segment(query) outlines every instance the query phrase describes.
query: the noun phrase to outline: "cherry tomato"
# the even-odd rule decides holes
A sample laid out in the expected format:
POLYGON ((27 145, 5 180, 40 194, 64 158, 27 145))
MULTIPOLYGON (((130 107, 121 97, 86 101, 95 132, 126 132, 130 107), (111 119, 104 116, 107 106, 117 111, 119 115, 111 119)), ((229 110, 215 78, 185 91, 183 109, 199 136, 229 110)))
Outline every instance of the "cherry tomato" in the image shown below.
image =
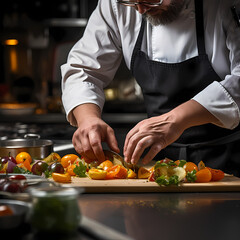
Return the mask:
POLYGON ((17 164, 22 163, 27 160, 28 160, 30 164, 32 161, 32 159, 29 153, 25 152, 19 152, 21 153, 17 154, 16 159, 17 164))
POLYGON ((52 177, 54 181, 62 183, 67 183, 71 182, 71 176, 67 173, 63 174, 57 173, 52 173, 52 177))
POLYGON ((194 170, 198 171, 198 167, 195 163, 191 162, 186 162, 183 167, 184 168, 186 172, 192 172, 194 170))
POLYGON ((211 181, 219 181, 224 178, 224 172, 221 170, 217 169, 213 169, 209 167, 207 167, 211 172, 212 176, 211 181))
POLYGON ((106 160, 100 164, 99 167, 103 169, 104 170, 106 170, 113 166, 113 164, 110 160, 106 160))
POLYGON ((68 154, 64 156, 61 158, 61 163, 64 168, 67 168, 69 165, 74 163, 79 157, 75 154, 68 154))
POLYGON ((210 170, 207 168, 203 168, 205 169, 202 169, 198 171, 197 170, 196 177, 196 182, 201 183, 203 183, 210 182, 212 178, 212 174, 210 170))
POLYGON ((116 165, 112 167, 107 170, 106 180, 107 179, 126 179, 128 174, 128 170, 124 167, 120 165, 116 165))

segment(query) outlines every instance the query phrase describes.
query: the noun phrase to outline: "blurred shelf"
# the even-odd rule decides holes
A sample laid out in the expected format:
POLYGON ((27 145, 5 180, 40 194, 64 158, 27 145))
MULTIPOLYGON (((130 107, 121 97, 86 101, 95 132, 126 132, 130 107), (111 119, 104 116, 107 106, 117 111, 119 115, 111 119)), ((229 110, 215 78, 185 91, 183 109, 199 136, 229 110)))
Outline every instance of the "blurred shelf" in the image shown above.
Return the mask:
POLYGON ((84 27, 88 24, 87 23, 88 20, 84 18, 53 18, 45 21, 45 23, 47 26, 54 27, 84 27))

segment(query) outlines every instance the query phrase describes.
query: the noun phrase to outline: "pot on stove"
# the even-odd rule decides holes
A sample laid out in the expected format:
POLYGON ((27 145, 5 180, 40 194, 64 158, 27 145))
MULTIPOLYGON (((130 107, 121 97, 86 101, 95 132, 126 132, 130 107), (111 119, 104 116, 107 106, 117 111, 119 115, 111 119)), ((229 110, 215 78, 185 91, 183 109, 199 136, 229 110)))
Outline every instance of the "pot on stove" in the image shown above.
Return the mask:
POLYGON ((8 156, 9 154, 15 158, 17 154, 21 152, 28 152, 31 156, 32 158, 37 159, 42 159, 46 157, 53 152, 53 141, 50 140, 40 139, 40 136, 36 134, 27 134, 21 139, 0 140, 0 155, 1 157, 8 156))

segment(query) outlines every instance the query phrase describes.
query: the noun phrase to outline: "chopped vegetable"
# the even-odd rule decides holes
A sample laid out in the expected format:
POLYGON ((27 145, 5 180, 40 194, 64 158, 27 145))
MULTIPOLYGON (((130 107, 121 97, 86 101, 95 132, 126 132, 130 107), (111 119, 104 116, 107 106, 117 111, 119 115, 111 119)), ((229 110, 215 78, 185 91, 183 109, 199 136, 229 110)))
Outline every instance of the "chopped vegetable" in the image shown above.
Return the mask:
POLYGON ((138 175, 137 175, 139 179, 148 179, 150 175, 150 171, 147 169, 143 167, 140 167, 138 171, 138 175))
POLYGON ((104 180, 106 178, 107 172, 108 171, 104 170, 92 168, 92 170, 91 168, 88 172, 88 174, 91 179, 98 180, 104 180))
POLYGON ((79 162, 77 166, 76 164, 76 166, 73 170, 74 173, 79 177, 84 177, 88 176, 86 174, 87 167, 81 162, 79 162))
POLYGON ((137 175, 132 169, 128 169, 128 173, 127 178, 130 179, 134 179, 138 176, 137 175))
POLYGON ((128 174, 128 170, 124 167, 120 165, 116 165, 112 167, 107 170, 106 180, 107 179, 126 179, 128 174))
POLYGON ((63 183, 67 183, 71 182, 71 177, 68 173, 62 174, 53 172, 52 175, 53 180, 57 182, 63 183))
POLYGON ((201 183, 203 183, 210 182, 212 177, 211 171, 207 168, 203 168, 205 169, 202 169, 197 172, 196 173, 196 182, 201 183))

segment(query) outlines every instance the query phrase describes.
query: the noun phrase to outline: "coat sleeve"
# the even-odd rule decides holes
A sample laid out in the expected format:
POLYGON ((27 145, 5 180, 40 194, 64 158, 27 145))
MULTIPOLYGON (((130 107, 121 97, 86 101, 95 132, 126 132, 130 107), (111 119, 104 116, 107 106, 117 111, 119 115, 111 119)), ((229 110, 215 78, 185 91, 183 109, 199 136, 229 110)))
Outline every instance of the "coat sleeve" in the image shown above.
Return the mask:
POLYGON ((72 110, 79 105, 86 103, 93 103, 98 105, 102 110, 105 100, 104 93, 104 89, 112 80, 121 62, 122 58, 121 43, 115 17, 115 13, 110 0, 100 0, 95 10, 92 14, 82 37, 72 48, 68 56, 67 63, 61 66, 62 80, 62 101, 68 120, 72 125, 76 125, 76 121, 72 113, 72 110))

